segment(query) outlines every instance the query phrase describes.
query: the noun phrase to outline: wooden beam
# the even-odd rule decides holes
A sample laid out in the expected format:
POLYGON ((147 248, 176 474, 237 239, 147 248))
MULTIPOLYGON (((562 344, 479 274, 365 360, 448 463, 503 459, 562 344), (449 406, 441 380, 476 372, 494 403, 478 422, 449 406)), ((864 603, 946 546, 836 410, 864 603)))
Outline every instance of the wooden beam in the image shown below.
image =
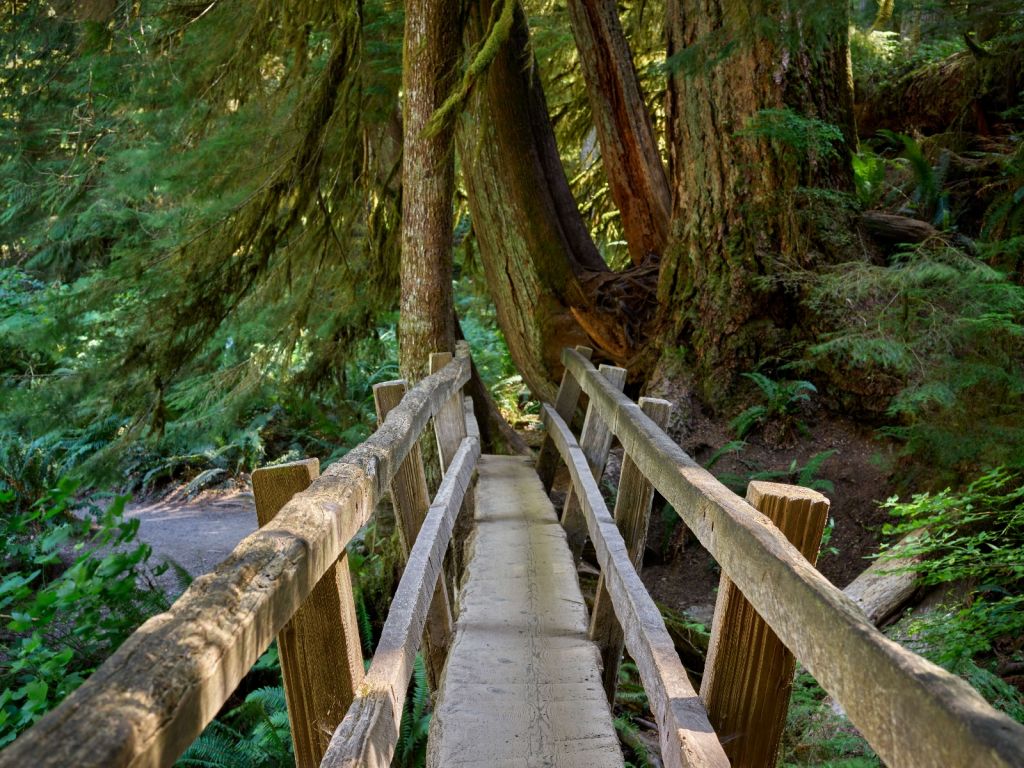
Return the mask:
POLYGON ((685 672, 660 613, 632 564, 623 539, 608 510, 582 450, 575 440, 568 426, 551 406, 544 405, 541 410, 547 430, 569 470, 573 486, 577 491, 615 613, 624 629, 625 644, 636 664, 658 726, 663 761, 668 768, 725 768, 729 763, 715 735, 702 705, 685 672))
MULTIPOLYGON (((338 561, 328 569, 295 614, 278 635, 278 645, 297 768, 316 768, 323 757, 331 733, 338 725, 353 700, 355 688, 362 679, 364 671, 351 579, 347 556, 344 552, 338 561), (323 664, 325 658, 333 659, 331 664, 323 664)), ((319 461, 315 458, 255 470, 251 475, 259 527, 267 525, 296 493, 306 490, 319 475, 319 461)))
POLYGON ((869 623, 857 607, 808 563, 773 525, 696 463, 627 398, 610 386, 586 359, 567 349, 562 358, 641 470, 674 508, 752 605, 825 690, 837 700, 858 729, 888 766, 1024 766, 1024 727, 991 707, 969 684, 886 638, 869 623))
POLYGON ((468 437, 460 444, 423 523, 395 594, 370 668, 347 714, 334 733, 321 768, 385 768, 390 765, 398 740, 402 712, 417 650, 427 620, 428 608, 442 569, 442 560, 451 537, 455 519, 469 486, 480 452, 479 438, 468 437))
POLYGON ((470 376, 469 356, 457 357, 460 363, 420 382, 372 436, 327 469, 307 490, 294 495, 268 525, 244 539, 212 573, 197 578, 168 611, 147 620, 85 683, 0 754, 1 768, 125 768, 169 768, 218 712, 241 680, 371 515, 385 487, 430 418, 470 376))
MULTIPOLYGON (((587 410, 579 441, 593 476, 599 485, 609 455, 613 434, 593 404, 589 404, 587 410)), ((583 516, 575 488, 571 486, 567 492, 562 514, 561 521, 566 533, 570 549, 576 562, 580 560, 587 536, 587 525, 583 516)), ((616 390, 621 391, 624 387, 627 373, 626 369, 602 364, 598 370, 616 390)))
MULTIPOLYGON (((566 368, 563 373, 554 408, 566 422, 571 424, 577 407, 581 391, 578 383, 566 368)), ((545 435, 538 456, 536 467, 546 492, 550 493, 558 466, 559 456, 549 436, 545 435)), ((575 351, 589 360, 594 352, 591 348, 583 346, 577 346, 575 351)))
MULTIPOLYGON (((421 452, 418 443, 412 446, 407 456, 396 472, 391 484, 391 494, 404 555, 408 558, 415 543, 430 503, 421 452)), ((452 633, 452 618, 445 581, 437 581, 434 598, 431 604, 423 640, 424 656, 431 689, 436 691, 442 675, 452 633)), ((404 379, 376 384, 373 389, 378 419, 381 424, 389 412, 400 404, 407 390, 404 379)))
MULTIPOLYGON (((646 544, 654 489, 649 480, 643 476, 627 453, 623 459, 614 513, 614 519, 623 537, 630 560, 639 574, 642 569, 643 557, 646 544)), ((617 619, 602 575, 598 581, 590 627, 590 637, 596 643, 601 654, 604 686, 610 704, 614 703, 619 667, 624 646, 624 635, 617 619)), ((642 397, 639 402, 642 411, 661 427, 666 425, 672 405, 666 400, 642 397)))
MULTIPOLYGON (((786 719, 796 660, 727 576, 722 573, 700 695, 713 725, 734 768, 774 768, 786 719)), ((829 509, 829 501, 818 492, 794 486, 763 482, 750 482, 746 499, 770 520, 800 552, 811 566, 815 564, 829 509)))

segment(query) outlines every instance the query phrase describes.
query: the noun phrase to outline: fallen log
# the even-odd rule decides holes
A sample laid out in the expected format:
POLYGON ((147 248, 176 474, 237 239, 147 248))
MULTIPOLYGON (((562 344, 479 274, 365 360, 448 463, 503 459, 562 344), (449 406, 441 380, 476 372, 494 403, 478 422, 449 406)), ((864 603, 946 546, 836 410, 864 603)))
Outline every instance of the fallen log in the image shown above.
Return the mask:
MULTIPOLYGON (((842 591, 864 612, 867 618, 876 626, 881 626, 907 604, 918 590, 919 573, 908 568, 921 561, 921 556, 877 559, 842 591)), ((893 549, 898 551, 920 535, 920 532, 912 532, 902 539, 893 549)))

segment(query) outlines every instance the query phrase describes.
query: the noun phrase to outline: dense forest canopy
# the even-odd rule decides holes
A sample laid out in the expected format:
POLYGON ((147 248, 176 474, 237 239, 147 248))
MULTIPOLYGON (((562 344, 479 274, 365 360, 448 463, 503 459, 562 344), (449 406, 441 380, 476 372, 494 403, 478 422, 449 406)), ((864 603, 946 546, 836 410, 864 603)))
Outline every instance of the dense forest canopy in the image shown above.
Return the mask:
MULTIPOLYGON (((66 694, 164 598, 143 593, 123 603, 148 555, 141 545, 106 579, 97 558, 64 571, 80 578, 76 593, 58 573, 60 542, 77 535, 101 547, 135 540, 116 503, 98 527, 51 523, 96 487, 146 493, 171 482, 194 492, 267 463, 313 455, 328 463, 364 438, 376 423, 370 387, 381 380, 424 377, 430 354, 467 338, 476 364, 470 390, 488 451, 527 451, 540 400, 554 400, 564 346, 591 346, 595 361, 629 367, 628 393, 664 396, 675 405, 668 432, 721 480, 741 492, 750 479, 777 479, 832 491, 839 480, 862 507, 845 522, 866 532, 849 556, 858 570, 883 536, 878 503, 890 491, 911 500, 882 503, 886 537, 932 531, 912 546, 925 585, 957 584, 963 595, 944 615, 914 624, 941 660, 1021 720, 1024 517, 1024 4, 1019 0, 772 0, 255 0, 0 0, 0 502, 0 529, 13 544, 5 554, 0 611, 25 610, 6 627, 0 694, 0 746, 66 694), (99 626, 117 604, 125 619, 74 655, 52 640, 73 610, 83 626, 99 626)), ((353 557, 364 574, 361 621, 385 613, 398 561, 374 535, 353 557)), ((824 693, 797 679, 818 724, 824 693)), ((668 507, 662 550, 683 549, 668 507)), ((262 694, 253 706, 279 706, 262 694)))

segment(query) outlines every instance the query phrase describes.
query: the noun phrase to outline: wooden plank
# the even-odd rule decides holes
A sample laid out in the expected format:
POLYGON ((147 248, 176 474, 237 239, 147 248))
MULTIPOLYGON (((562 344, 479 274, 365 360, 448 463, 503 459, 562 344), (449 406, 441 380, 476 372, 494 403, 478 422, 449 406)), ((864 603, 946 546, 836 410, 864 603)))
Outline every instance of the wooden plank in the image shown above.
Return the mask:
POLYGON ((242 540, 229 557, 211 573, 196 579, 169 610, 145 622, 81 687, 0 753, 1 768, 64 768, 169 767, 218 712, 237 685, 371 515, 384 488, 430 418, 470 376, 469 358, 463 355, 459 363, 421 381, 370 438, 327 469, 307 490, 295 495, 268 525, 242 540))
MULTIPOLYGON (((467 435, 467 430, 462 391, 455 393, 434 418, 433 422, 442 478, 462 441, 467 435)), ((456 543, 448 552, 445 561, 446 586, 450 594, 456 594, 464 568, 464 558, 463 545, 467 540, 472 527, 472 494, 465 494, 462 512, 457 516, 455 532, 453 538, 456 543)), ((431 354, 429 360, 429 373, 437 373, 454 358, 450 352, 437 352, 431 354)), ((453 602, 451 606, 453 613, 457 604, 453 602)))
MULTIPOLYGON (((724 573, 720 582, 701 691, 701 696, 711 721, 734 768, 774 768, 786 719, 796 660, 724 573)), ((763 482, 751 482, 748 488, 747 501, 770 520, 811 565, 815 564, 829 509, 829 501, 818 492, 794 486, 763 482)))
MULTIPOLYGON (((567 368, 563 373, 554 408, 567 423, 572 423, 579 399, 581 391, 578 383, 567 368)), ((550 492, 552 487, 559 460, 558 453, 549 436, 545 435, 538 456, 536 467, 546 492, 550 492)), ((577 346, 575 350, 589 361, 594 351, 589 347, 577 346)))
POLYGON ((1024 727, 994 709, 963 680, 912 653, 878 632, 848 598, 815 570, 770 522, 696 463, 628 399, 608 385, 585 358, 565 349, 562 358, 641 470, 668 501, 766 622, 818 681, 842 706, 851 720, 888 766, 1024 766, 1024 727))
POLYGON ((686 674, 659 611, 648 593, 631 561, 623 538, 609 512, 584 454, 567 425, 550 406, 544 405, 542 413, 546 427, 569 470, 572 484, 576 488, 614 610, 624 630, 625 644, 636 664, 658 727, 663 762, 670 768, 725 767, 729 764, 701 703, 686 674))
MULTIPOLYGON (((362 680, 364 669, 347 555, 343 553, 342 557, 328 569, 295 614, 278 635, 278 645, 297 768, 317 768, 324 754, 330 735, 352 702, 356 685, 362 680), (322 664, 325 658, 333 659, 331 664, 322 664)), ((319 476, 319 461, 315 458, 255 470, 251 475, 258 522, 261 527, 267 525, 296 493, 303 491, 319 476)))
POLYGON ((560 768, 622 768, 623 762, 613 722, 600 686, 599 656, 587 636, 586 610, 564 534, 530 459, 524 457, 485 455, 480 459, 476 492, 477 525, 467 577, 460 595, 462 608, 443 685, 437 699, 428 740, 427 768, 492 768, 496 766, 550 766, 560 768))
MULTIPOLYGON (((581 447, 596 481, 600 483, 610 450, 613 434, 593 404, 589 404, 587 410, 579 441, 581 447)), ((579 562, 587 536, 587 527, 574 486, 569 486, 562 512, 562 524, 566 531, 569 544, 575 561, 579 562)), ((627 373, 626 369, 602 364, 598 371, 620 392, 624 387, 627 373)))
MULTIPOLYGON (((396 514, 403 551, 407 559, 412 550, 430 504, 428 491, 420 447, 418 443, 412 446, 407 456, 396 472, 391 484, 391 494, 396 514)), ((441 678, 452 632, 452 620, 446 584, 441 579, 437 584, 430 608, 423 640, 424 656, 428 677, 432 690, 436 690, 441 678)), ((405 380, 397 380, 374 385, 373 392, 379 422, 383 422, 389 412, 400 404, 407 390, 405 380)))
MULTIPOLYGON (((623 459, 614 513, 614 519, 622 535, 630 560, 639 574, 642 568, 654 491, 653 487, 638 469, 627 453, 623 459)), ((590 627, 590 636, 597 644, 602 657, 603 683, 609 703, 614 703, 619 667, 624 646, 624 635, 617 619, 602 575, 598 581, 590 627)), ((665 400, 643 397, 638 401, 642 411, 661 427, 666 424, 671 410, 671 404, 665 400)))
POLYGON ((468 488, 480 453, 479 438, 468 437, 460 444, 423 523, 394 596, 370 669, 356 693, 355 701, 334 733, 322 763, 322 768, 353 768, 360 766, 383 768, 390 765, 398 741, 401 716, 418 646, 426 624, 429 605, 442 568, 442 560, 451 538, 455 519, 468 488))

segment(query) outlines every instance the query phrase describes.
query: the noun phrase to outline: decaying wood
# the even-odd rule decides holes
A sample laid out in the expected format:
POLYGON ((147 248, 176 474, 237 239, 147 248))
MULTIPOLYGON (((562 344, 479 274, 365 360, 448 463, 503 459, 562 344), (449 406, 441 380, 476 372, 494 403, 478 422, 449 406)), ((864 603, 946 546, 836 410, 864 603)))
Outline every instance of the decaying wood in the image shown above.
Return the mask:
POLYGON ((514 766, 556 766, 560 768, 621 768, 623 761, 610 712, 601 689, 597 650, 587 637, 586 610, 564 536, 529 458, 485 455, 480 458, 476 492, 476 526, 467 573, 460 595, 460 618, 429 731, 427 768, 510 768, 514 766))
MULTIPOLYGON (((317 768, 324 754, 331 734, 340 722, 352 702, 356 686, 363 678, 364 670, 354 598, 347 556, 344 552, 338 562, 330 567, 292 618, 278 635, 278 646, 297 768, 317 768), (333 660, 329 665, 322 662, 327 658, 333 660)), ((258 522, 261 527, 267 525, 295 494, 304 490, 319 476, 319 462, 315 458, 255 470, 251 475, 258 522)))
POLYGON ((853 603, 812 567, 772 524, 698 465, 634 404, 607 383, 586 359, 566 348, 562 358, 638 466, 681 517, 767 623, 823 687, 841 704, 850 719, 888 766, 1024 766, 1024 727, 991 707, 969 684, 905 649, 876 630, 853 603))
POLYGON ((940 236, 940 232, 928 223, 920 220, 904 216, 877 211, 866 211, 860 215, 860 221, 866 232, 879 241, 890 244, 909 243, 919 243, 940 236))
MULTIPOLYGON (((579 442, 595 480, 599 485, 611 446, 613 434, 592 404, 588 406, 579 442)), ((566 496, 561 519, 575 562, 580 560, 587 536, 587 526, 574 487, 570 486, 566 496)), ((598 371, 620 392, 624 387, 627 373, 626 369, 602 364, 598 371)))
MULTIPOLYGON (((650 483, 627 454, 623 459, 614 513, 614 519, 622 535, 630 559, 638 573, 642 570, 643 556, 646 543, 654 491, 650 483)), ((598 582, 591 619, 590 636, 597 644, 602 657, 603 683, 610 703, 614 702, 620 662, 624 645, 624 635, 617 619, 602 575, 598 582)), ((660 428, 666 425, 672 404, 665 400, 642 397, 639 402, 641 408, 660 428)))
POLYGON ((636 664, 659 728, 663 762, 671 768, 721 766, 729 765, 696 692, 690 683, 659 612, 632 563, 624 541, 608 510, 583 452, 566 424, 549 405, 543 407, 544 422, 570 473, 601 567, 605 585, 625 634, 625 644, 636 664))
POLYGON ((480 453, 479 438, 469 437, 462 441, 451 462, 414 545, 395 594, 369 672, 357 690, 355 700, 335 732, 321 766, 325 768, 361 767, 376 768, 389 766, 398 741, 402 710, 418 647, 427 619, 428 607, 441 571, 444 554, 451 538, 455 520, 466 493, 480 453))
POLYGON ((404 459, 431 417, 469 377, 469 358, 459 355, 457 364, 421 381, 371 437, 326 470, 307 490, 295 495, 268 525, 242 540, 229 557, 211 573, 196 579, 169 610, 148 620, 73 694, 0 753, 1 768, 106 768, 170 766, 213 718, 247 671, 292 616, 361 526, 369 519, 396 466, 404 459))
MULTIPOLYGON (((403 551, 408 560, 428 510, 430 502, 421 451, 418 442, 411 450, 396 472, 391 484, 391 495, 403 551)), ((436 585, 434 597, 429 610, 423 642, 423 653, 431 689, 436 690, 442 674, 452 632, 452 617, 445 580, 439 580, 436 585)), ((406 382, 399 380, 374 384, 373 393, 379 422, 383 422, 388 412, 399 405, 406 392, 406 382)))
MULTIPOLYGON (((919 574, 907 568, 920 561, 921 557, 895 557, 884 559, 877 559, 852 582, 844 588, 843 593, 861 609, 870 622, 877 626, 881 626, 907 604, 918 590, 919 574)), ((919 536, 921 532, 912 532, 905 537, 894 547, 895 551, 919 536)))
MULTIPOLYGON (((721 578, 700 695, 733 768, 774 768, 786 720, 796 660, 724 573, 721 578)), ((829 501, 818 492, 795 486, 755 481, 748 486, 747 500, 774 524, 811 564, 815 564, 829 509, 829 501)))
MULTIPOLYGON (((563 373, 554 408, 567 423, 572 423, 580 395, 580 386, 566 369, 563 373)), ((546 492, 550 492, 552 487, 559 460, 558 454, 548 435, 544 436, 536 464, 537 470, 546 492)), ((594 351, 589 347, 577 346, 576 351, 589 360, 594 351)))

